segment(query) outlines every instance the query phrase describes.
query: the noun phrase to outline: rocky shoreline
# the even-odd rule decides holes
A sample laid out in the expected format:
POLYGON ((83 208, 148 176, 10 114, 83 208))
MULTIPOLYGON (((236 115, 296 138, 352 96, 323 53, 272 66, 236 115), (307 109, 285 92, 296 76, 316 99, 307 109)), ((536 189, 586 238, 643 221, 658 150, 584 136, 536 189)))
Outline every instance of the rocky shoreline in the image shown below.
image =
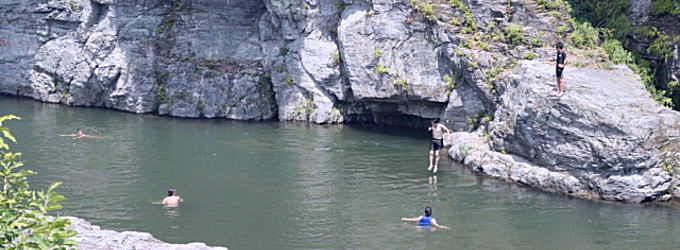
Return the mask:
POLYGON ((150 233, 131 231, 125 231, 121 232, 110 230, 101 229, 99 226, 93 225, 89 222, 83 219, 75 217, 64 217, 71 220, 71 224, 70 228, 77 231, 78 235, 73 239, 79 243, 78 249, 130 249, 147 249, 180 250, 196 249, 213 250, 225 250, 228 248, 222 247, 218 247, 208 246, 204 243, 173 244, 164 242, 153 237, 150 233))

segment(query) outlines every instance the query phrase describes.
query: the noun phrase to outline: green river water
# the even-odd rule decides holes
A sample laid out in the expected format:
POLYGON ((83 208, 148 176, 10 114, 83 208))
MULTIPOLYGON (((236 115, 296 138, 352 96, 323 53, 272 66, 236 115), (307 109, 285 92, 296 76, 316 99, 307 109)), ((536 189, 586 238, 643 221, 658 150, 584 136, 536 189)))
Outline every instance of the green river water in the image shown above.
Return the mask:
POLYGON ((600 203, 551 194, 479 176, 443 157, 440 172, 435 175, 427 172, 428 133, 358 126, 323 126, 300 123, 270 122, 255 123, 220 120, 192 120, 133 114, 108 110, 67 107, 0 95, 0 114, 16 114, 23 120, 6 122, 19 141, 12 149, 24 154, 25 167, 40 172, 31 179, 34 188, 43 188, 50 182, 65 182, 59 191, 67 197, 61 214, 81 217, 106 229, 145 231, 164 241, 176 243, 202 242, 237 249, 355 248, 386 249, 677 249, 680 244, 680 208, 600 203), (453 229, 430 232, 418 231, 415 225, 399 221, 400 217, 421 215, 424 206, 432 206, 435 219, 453 229), (153 203, 161 200, 169 186, 175 187, 186 202, 178 208, 166 208, 153 203), (77 128, 83 128, 86 133, 106 137, 102 140, 61 138, 58 134, 71 133, 77 128))

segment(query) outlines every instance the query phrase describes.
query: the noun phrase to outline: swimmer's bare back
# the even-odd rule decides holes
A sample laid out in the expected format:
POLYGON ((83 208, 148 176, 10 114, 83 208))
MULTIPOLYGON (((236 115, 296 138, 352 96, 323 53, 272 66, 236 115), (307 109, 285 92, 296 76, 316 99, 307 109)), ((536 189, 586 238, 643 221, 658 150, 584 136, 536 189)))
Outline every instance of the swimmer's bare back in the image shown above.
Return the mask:
POLYGON ((178 205, 178 204, 183 202, 183 199, 178 196, 171 196, 164 198, 162 202, 161 203, 165 205, 178 205))
POLYGON ((67 137, 74 137, 73 139, 85 138, 96 139, 104 139, 104 137, 94 136, 90 135, 86 135, 70 134, 62 134, 58 136, 67 137))

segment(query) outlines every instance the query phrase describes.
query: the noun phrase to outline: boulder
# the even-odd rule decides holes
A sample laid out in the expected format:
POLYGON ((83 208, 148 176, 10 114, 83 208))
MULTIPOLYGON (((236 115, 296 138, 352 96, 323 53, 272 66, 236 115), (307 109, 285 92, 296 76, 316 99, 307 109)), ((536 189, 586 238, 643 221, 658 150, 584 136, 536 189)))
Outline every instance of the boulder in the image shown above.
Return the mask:
POLYGON ((111 249, 152 249, 187 250, 191 249, 206 250, 225 250, 228 248, 222 247, 212 247, 202 243, 174 244, 164 242, 155 238, 150 234, 145 232, 127 231, 120 232, 111 230, 105 230, 83 219, 75 217, 64 217, 71 221, 70 229, 74 230, 78 232, 74 240, 79 243, 78 249, 104 250, 111 249))
MULTIPOLYGON (((639 79, 625 66, 610 71, 585 68, 566 67, 565 72, 566 95, 559 97, 550 96, 555 91, 554 66, 536 61, 521 61, 516 69, 508 72, 496 85, 499 95, 495 118, 488 126, 488 148, 480 146, 478 152, 462 158, 460 148, 453 147, 449 154, 474 168, 496 177, 508 179, 547 190, 609 200, 616 200, 636 203, 661 199, 664 195, 671 194, 678 177, 666 166, 672 166, 677 159, 680 146, 680 114, 662 106, 653 101, 639 79), (514 176, 518 169, 536 176, 535 180, 514 176), (506 157, 501 152, 510 153, 506 157)), ((461 137, 462 144, 479 145, 483 143, 461 137)))

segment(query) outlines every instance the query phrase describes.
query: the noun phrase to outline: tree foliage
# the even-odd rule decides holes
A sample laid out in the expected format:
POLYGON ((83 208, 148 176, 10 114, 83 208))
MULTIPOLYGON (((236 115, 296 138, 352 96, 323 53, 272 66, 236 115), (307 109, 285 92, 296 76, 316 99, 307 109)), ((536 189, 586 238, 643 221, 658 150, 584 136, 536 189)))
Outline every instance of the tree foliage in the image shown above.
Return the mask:
MULTIPOLYGON (((594 43, 598 47, 598 36, 600 41, 604 41, 601 45, 612 63, 625 63, 641 77, 645 86, 655 100, 663 105, 680 110, 680 90, 673 85, 673 81, 667 82, 663 77, 653 78, 662 74, 658 70, 665 65, 672 56, 672 47, 675 42, 673 38, 654 27, 648 26, 642 26, 633 31, 632 24, 627 15, 631 5, 630 0, 614 0, 608 1, 586 0, 566 0, 569 4, 568 8, 574 18, 574 31, 571 36, 573 44, 577 46, 589 47, 594 43), (635 41, 643 46, 634 46, 630 41, 635 41)), ((680 3, 676 0, 659 0, 654 2, 653 8, 656 15, 680 15, 680 3)))
POLYGON ((64 196, 58 194, 55 190, 62 183, 53 183, 47 190, 39 191, 30 190, 28 177, 37 173, 20 167, 24 165, 19 159, 22 154, 9 152, 10 144, 17 141, 8 128, 3 126, 4 121, 20 118, 13 115, 0 116, 0 157, 0 176, 3 182, 2 191, 0 195, 0 248, 15 249, 63 249, 78 245, 75 241, 68 239, 75 236, 76 232, 67 228, 71 223, 69 219, 47 216, 50 211, 58 210, 63 207, 57 202, 64 200, 64 196))

